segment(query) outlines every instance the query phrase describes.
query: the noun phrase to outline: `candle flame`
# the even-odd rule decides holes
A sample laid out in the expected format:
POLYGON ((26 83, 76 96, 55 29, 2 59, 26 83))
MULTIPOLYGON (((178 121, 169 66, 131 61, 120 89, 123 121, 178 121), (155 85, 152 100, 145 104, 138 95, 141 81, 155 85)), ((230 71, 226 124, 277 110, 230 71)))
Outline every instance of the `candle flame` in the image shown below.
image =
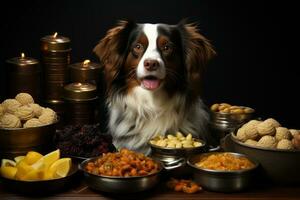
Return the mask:
POLYGON ((86 66, 90 63, 90 60, 84 60, 83 65, 86 66))
POLYGON ((25 53, 21 53, 21 58, 25 58, 25 53))
POLYGON ((53 36, 55 38, 56 38, 58 33, 56 31, 53 36))

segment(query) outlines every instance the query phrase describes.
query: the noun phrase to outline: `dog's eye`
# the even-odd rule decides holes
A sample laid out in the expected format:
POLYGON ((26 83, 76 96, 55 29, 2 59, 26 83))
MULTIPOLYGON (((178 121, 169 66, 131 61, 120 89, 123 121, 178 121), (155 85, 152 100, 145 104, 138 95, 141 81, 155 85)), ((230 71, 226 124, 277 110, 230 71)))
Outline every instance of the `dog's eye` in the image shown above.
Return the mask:
POLYGON ((170 47, 169 45, 165 45, 163 48, 164 51, 167 51, 171 48, 170 47))
POLYGON ((136 44, 135 44, 133 48, 134 52, 139 53, 143 51, 143 49, 144 49, 142 44, 138 43, 136 44))
POLYGON ((164 54, 170 54, 172 52, 173 48, 171 44, 167 43, 166 44, 162 46, 162 50, 164 54))

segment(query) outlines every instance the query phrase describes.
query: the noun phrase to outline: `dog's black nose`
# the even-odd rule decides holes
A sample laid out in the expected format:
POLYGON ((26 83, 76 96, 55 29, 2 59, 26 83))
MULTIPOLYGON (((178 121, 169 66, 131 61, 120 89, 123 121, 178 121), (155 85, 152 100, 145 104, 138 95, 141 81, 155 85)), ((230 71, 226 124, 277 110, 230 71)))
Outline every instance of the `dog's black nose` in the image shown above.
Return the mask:
POLYGON ((145 69, 149 71, 153 71, 157 70, 157 69, 159 66, 159 62, 157 60, 149 59, 145 59, 144 61, 144 65, 145 69))

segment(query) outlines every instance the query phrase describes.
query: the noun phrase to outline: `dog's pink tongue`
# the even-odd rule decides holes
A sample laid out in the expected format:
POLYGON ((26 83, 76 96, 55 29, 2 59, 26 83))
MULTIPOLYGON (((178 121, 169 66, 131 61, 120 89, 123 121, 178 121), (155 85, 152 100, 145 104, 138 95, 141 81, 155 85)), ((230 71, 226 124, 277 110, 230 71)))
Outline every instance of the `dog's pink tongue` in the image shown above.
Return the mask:
POLYGON ((142 82, 145 88, 150 90, 154 90, 159 87, 160 81, 157 79, 144 79, 142 82))

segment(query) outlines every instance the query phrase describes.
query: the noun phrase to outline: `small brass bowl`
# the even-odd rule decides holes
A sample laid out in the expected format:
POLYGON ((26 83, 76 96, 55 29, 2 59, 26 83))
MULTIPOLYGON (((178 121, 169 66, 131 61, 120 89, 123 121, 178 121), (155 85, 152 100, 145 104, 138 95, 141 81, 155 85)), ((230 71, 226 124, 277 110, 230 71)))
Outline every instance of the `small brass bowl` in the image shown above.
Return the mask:
POLYGON ((21 155, 25 155, 29 151, 37 151, 41 153, 46 153, 54 148, 53 142, 53 138, 56 130, 57 121, 51 124, 46 125, 37 127, 23 128, 0 128, 0 158, 5 158, 12 159, 17 156, 21 155))

